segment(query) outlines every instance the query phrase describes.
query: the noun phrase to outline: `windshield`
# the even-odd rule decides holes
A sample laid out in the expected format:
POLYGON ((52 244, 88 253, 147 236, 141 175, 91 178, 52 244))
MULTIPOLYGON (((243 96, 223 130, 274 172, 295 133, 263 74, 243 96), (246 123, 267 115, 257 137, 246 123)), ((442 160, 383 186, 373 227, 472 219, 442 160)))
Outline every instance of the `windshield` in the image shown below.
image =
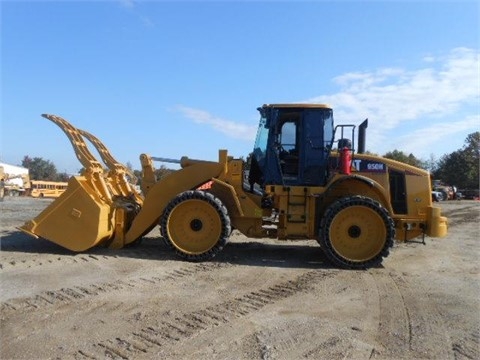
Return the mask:
POLYGON ((327 149, 331 149, 334 139, 334 128, 333 111, 329 109, 329 111, 325 113, 324 124, 324 136, 323 134, 325 148, 327 149))
POLYGON ((262 116, 260 120, 259 125, 257 132, 255 144, 253 154, 258 165, 263 166, 264 164, 266 153, 269 129, 266 126, 266 118, 262 116))

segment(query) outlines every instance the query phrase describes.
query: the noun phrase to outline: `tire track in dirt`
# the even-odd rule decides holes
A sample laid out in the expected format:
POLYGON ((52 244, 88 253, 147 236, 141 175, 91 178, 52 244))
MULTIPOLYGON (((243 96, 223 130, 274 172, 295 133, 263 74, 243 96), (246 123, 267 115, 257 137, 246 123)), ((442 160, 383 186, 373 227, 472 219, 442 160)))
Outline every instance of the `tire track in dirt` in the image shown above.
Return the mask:
POLYGON ((399 356, 410 349, 411 337, 411 332, 410 315, 406 306, 404 300, 400 291, 391 277, 384 271, 370 271, 376 285, 378 293, 380 310, 378 335, 380 343, 386 348, 388 344, 388 352, 393 356, 399 356))
MULTIPOLYGON (((294 359, 301 358, 325 358, 325 354, 324 350, 328 347, 330 355, 335 348, 347 348, 350 341, 346 335, 341 337, 337 336, 330 336, 326 334, 320 338, 318 332, 318 326, 324 330, 330 326, 329 324, 321 324, 315 319, 303 319, 289 322, 287 327, 268 329, 255 333, 255 337, 262 355, 262 359, 267 359, 290 358, 294 359)), ((335 358, 341 358, 343 357, 340 351, 335 358)), ((328 329, 327 333, 331 333, 328 329)))
POLYGON ((380 304, 380 320, 378 334, 378 340, 383 346, 384 351, 381 355, 395 358, 405 356, 416 358, 444 359, 453 357, 451 341, 447 327, 442 318, 441 314, 435 306, 433 301, 429 301, 428 294, 420 297, 402 275, 393 272, 379 271, 371 271, 377 287, 380 304))
MULTIPOLYGON (((62 249, 56 249, 60 252, 56 254, 51 254, 43 252, 38 248, 39 252, 31 253, 26 252, 20 260, 17 256, 8 256, 8 251, 2 251, 2 257, 0 264, 0 271, 17 270, 28 269, 46 265, 71 264, 85 263, 91 261, 100 261, 117 260, 122 258, 145 259, 161 259, 172 258, 173 254, 157 239, 147 239, 151 243, 146 246, 130 248, 125 248, 118 250, 103 248, 95 248, 83 253, 75 253, 62 249)), ((14 255, 18 255, 21 251, 17 250, 14 255)), ((44 250, 49 252, 49 249, 44 250)))
POLYGON ((315 283, 336 275, 336 272, 311 270, 300 275, 291 280, 285 280, 270 286, 254 290, 223 302, 190 312, 173 314, 168 313, 162 314, 160 323, 152 326, 146 325, 140 329, 131 331, 117 337, 108 339, 92 344, 87 348, 78 350, 73 356, 78 359, 102 359, 106 358, 123 359, 150 358, 168 347, 220 326, 229 324, 263 309, 264 307, 290 297, 296 294, 309 291, 315 283))
MULTIPOLYGON (((336 287, 333 283, 328 290, 333 296, 331 301, 338 297, 349 297, 351 306, 356 302, 366 309, 362 315, 360 320, 354 316, 348 321, 341 323, 334 317, 322 322, 318 322, 309 328, 299 329, 297 334, 289 333, 294 340, 300 339, 304 346, 295 346, 288 353, 288 358, 325 359, 354 359, 358 360, 371 359, 377 352, 378 344, 371 338, 365 336, 366 333, 370 334, 378 329, 379 317, 379 296, 375 291, 376 287, 370 274, 366 271, 349 271, 347 275, 342 271, 340 279, 335 282, 342 285, 336 287), (352 281, 355 285, 351 285, 352 281)), ((280 354, 274 358, 287 358, 280 354)), ((323 298, 329 294, 319 296, 323 298)), ((304 320, 301 325, 304 326, 304 320)))
POLYGON ((12 269, 19 270, 32 268, 46 265, 67 264, 83 263, 93 261, 104 261, 118 258, 118 256, 112 256, 92 254, 58 255, 50 255, 40 254, 37 256, 31 256, 30 258, 16 259, 18 258, 2 259, 0 266, 0 270, 8 270, 12 269))
POLYGON ((97 296, 127 289, 130 290, 147 286, 154 286, 166 281, 176 281, 180 279, 193 276, 198 274, 234 266, 229 263, 208 262, 199 264, 188 264, 178 269, 171 270, 160 276, 151 276, 133 277, 128 279, 87 285, 85 286, 75 286, 71 287, 45 291, 33 296, 13 299, 5 302, 0 303, 0 313, 6 314, 20 310, 34 310, 51 306, 56 306, 62 304, 72 304, 76 302, 92 298, 97 296))
POLYGON ((467 335, 467 337, 460 339, 456 340, 452 345, 452 350, 454 354, 454 360, 469 359, 473 360, 480 358, 480 329, 475 329, 472 333, 467 335))

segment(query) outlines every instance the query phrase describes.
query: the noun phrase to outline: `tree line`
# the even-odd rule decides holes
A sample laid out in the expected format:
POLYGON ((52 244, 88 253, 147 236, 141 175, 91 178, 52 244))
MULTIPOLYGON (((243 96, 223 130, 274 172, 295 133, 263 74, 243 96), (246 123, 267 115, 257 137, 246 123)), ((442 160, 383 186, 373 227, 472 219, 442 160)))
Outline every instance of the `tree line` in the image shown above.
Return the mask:
POLYGON ((432 154, 429 160, 423 160, 416 157, 412 154, 406 155, 403 151, 394 150, 385 154, 384 157, 399 161, 430 171, 432 178, 438 180, 447 185, 455 186, 460 189, 478 189, 480 176, 479 172, 480 162, 480 132, 475 132, 468 135, 465 140, 463 147, 451 153, 443 155, 440 159, 436 160, 432 154))
MULTIPOLYGON (((67 182, 72 175, 65 172, 58 172, 54 163, 49 160, 46 160, 40 157, 36 157, 24 156, 20 166, 28 169, 30 178, 34 180, 43 180, 50 181, 67 182)), ((162 165, 154 171, 158 180, 175 170, 169 169, 162 165)), ((129 171, 134 174, 137 179, 141 179, 141 170, 134 170, 131 164, 127 162, 126 166, 129 171)), ((81 173, 86 169, 80 168, 77 173, 81 173)))
MULTIPOLYGON (((480 132, 475 132, 468 135, 465 140, 463 147, 449 154, 446 154, 437 160, 432 154, 430 159, 422 159, 418 158, 412 154, 407 154, 399 150, 388 151, 383 157, 398 161, 427 170, 431 173, 433 179, 441 180, 444 184, 453 185, 460 189, 478 189, 480 176, 479 172, 480 162, 480 132)), ((58 172, 55 166, 51 161, 38 157, 34 157, 24 156, 21 166, 29 169, 30 178, 37 180, 64 181, 68 181, 70 175, 64 172, 58 172)), ((162 165, 156 171, 157 178, 159 179, 174 171, 162 165)), ((133 169, 131 164, 127 163, 127 168, 139 179, 141 179, 141 171, 133 169)))

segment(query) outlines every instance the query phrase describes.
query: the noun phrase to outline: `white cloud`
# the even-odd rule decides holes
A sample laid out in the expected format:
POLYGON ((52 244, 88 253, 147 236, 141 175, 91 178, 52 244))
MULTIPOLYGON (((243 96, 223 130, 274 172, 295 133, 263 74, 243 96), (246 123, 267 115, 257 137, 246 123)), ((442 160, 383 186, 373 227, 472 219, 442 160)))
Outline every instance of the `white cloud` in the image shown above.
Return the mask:
POLYGON ((131 8, 135 7, 136 0, 118 0, 121 6, 125 7, 126 8, 131 8))
POLYGON ((413 153, 416 157, 426 158, 432 153, 437 153, 436 148, 436 144, 447 143, 451 142, 455 138, 459 139, 454 146, 458 151, 464 143, 465 139, 464 137, 456 137, 456 135, 462 135, 466 132, 480 131, 480 114, 470 115, 462 120, 435 124, 431 126, 419 129, 408 134, 397 137, 391 145, 392 148, 404 148, 408 145, 409 153, 413 153))
POLYGON ((429 62, 433 62, 435 61, 435 57, 434 56, 426 55, 425 57, 424 55, 423 61, 427 63, 429 62))
MULTIPOLYGON (((333 107, 337 124, 359 124, 364 118, 369 118, 367 149, 380 154, 396 149, 411 153, 418 157, 427 157, 433 153, 440 155, 456 150, 462 146, 467 134, 479 130, 480 96, 480 54, 478 50, 457 47, 444 56, 436 57, 430 56, 423 58, 425 67, 414 70, 398 68, 382 68, 373 71, 348 73, 335 77, 332 81, 342 89, 337 93, 313 97, 303 102, 326 103, 333 107)), ((216 117, 205 111, 184 106, 178 106, 176 110, 195 122, 209 126, 229 137, 251 141, 255 138, 256 127, 216 117)))
POLYGON ((336 111, 337 117, 347 122, 356 119, 360 116, 366 116, 380 120, 384 129, 392 129, 402 121, 419 119, 423 116, 444 116, 452 113, 464 104, 472 104, 479 101, 479 74, 480 54, 475 50, 463 48, 453 49, 446 57, 435 62, 430 58, 428 67, 412 71, 395 68, 386 68, 371 72, 355 73, 349 73, 335 78, 334 82, 342 86, 342 91, 337 94, 317 96, 307 101, 329 103, 336 111), (433 67, 436 63, 438 68, 433 67))
POLYGON ((464 48, 456 48, 445 56, 435 58, 431 56, 424 58, 425 67, 415 70, 395 68, 385 68, 374 71, 349 73, 336 77, 333 81, 341 87, 341 92, 329 95, 323 95, 311 98, 307 102, 327 103, 333 107, 337 123, 357 123, 364 118, 368 117, 370 121, 369 132, 369 147, 375 152, 389 151, 395 148, 400 150, 408 148, 414 155, 425 154, 427 143, 431 145, 440 142, 449 134, 479 130, 478 117, 471 114, 478 114, 480 103, 480 53, 476 50, 464 48), (403 131, 419 124, 421 122, 424 129, 402 137, 403 131))
POLYGON ((143 25, 149 28, 153 28, 155 27, 155 23, 149 17, 145 16, 140 16, 140 20, 142 21, 143 25))
POLYGON ((119 2, 120 6, 129 10, 125 10, 130 12, 135 15, 144 26, 148 28, 152 28, 156 27, 154 22, 150 17, 145 15, 141 13, 141 9, 137 0, 115 0, 119 2))
POLYGON ((183 114, 187 118, 194 121, 195 123, 208 125, 215 130, 224 134, 230 137, 250 141, 252 141, 255 137, 257 126, 248 125, 216 117, 205 111, 184 106, 179 105, 174 110, 183 114))

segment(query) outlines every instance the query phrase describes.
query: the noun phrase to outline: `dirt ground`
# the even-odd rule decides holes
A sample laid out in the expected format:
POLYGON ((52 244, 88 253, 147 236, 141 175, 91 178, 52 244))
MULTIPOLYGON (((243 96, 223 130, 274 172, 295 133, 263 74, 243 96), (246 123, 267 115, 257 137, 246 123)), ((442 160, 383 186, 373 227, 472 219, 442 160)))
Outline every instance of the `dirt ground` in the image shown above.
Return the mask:
POLYGON ((449 235, 443 239, 425 238, 426 246, 419 241, 396 245, 382 267, 365 271, 348 271, 330 267, 316 241, 283 242, 270 240, 250 240, 234 232, 230 242, 213 262, 191 263, 178 260, 158 237, 158 228, 153 231, 136 247, 117 250, 97 248, 81 254, 74 254, 47 241, 31 238, 15 229, 38 214, 52 200, 21 198, 7 198, 0 203, 1 237, 0 270, 1 359, 357 359, 480 359, 480 297, 479 264, 480 202, 467 200, 444 202, 440 204, 449 221, 449 235))

